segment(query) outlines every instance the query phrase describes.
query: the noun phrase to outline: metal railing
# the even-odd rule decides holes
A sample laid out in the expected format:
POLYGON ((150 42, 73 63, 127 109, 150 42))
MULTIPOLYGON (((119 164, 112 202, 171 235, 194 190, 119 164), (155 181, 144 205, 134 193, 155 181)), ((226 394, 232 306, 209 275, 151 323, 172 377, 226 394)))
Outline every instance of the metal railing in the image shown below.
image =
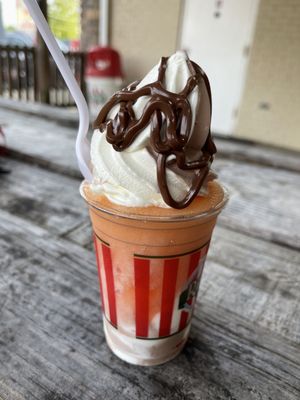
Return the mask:
MULTIPOLYGON (((35 101, 39 101, 40 97, 39 92, 38 76, 37 53, 36 49, 32 47, 6 46, 0 46, 0 96, 18 100, 35 101)), ((49 54, 49 75, 48 80, 49 104, 57 106, 70 106, 74 105, 74 101, 59 72, 51 56, 49 54)), ((75 77, 84 93, 85 90, 84 81, 84 74, 85 54, 82 52, 67 52, 65 56, 75 77)))
MULTIPOLYGON (((73 99, 59 71, 53 61, 52 57, 50 57, 50 70, 49 93, 49 100, 50 104, 58 106, 69 106, 75 104, 73 99)), ((84 77, 84 73, 85 53, 81 52, 69 52, 64 54, 73 73, 82 91, 85 92, 84 77)))
POLYGON ((38 99, 37 70, 36 65, 36 53, 35 48, 31 47, 5 46, 0 46, 0 95, 4 97, 8 97, 13 99, 37 101, 38 99))

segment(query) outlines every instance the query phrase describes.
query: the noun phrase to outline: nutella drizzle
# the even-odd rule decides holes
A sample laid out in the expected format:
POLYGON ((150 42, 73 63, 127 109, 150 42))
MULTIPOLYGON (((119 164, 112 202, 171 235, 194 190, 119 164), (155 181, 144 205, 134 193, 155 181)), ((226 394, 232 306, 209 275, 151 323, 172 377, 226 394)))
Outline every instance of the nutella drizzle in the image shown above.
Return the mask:
POLYGON ((187 63, 191 74, 183 90, 178 93, 169 92, 164 87, 164 81, 168 58, 162 57, 156 81, 137 89, 138 81, 131 84, 126 88, 114 94, 101 110, 94 124, 94 128, 99 128, 102 133, 106 129, 106 139, 116 151, 122 151, 129 147, 135 139, 149 123, 151 123, 150 146, 149 151, 151 155, 155 157, 157 165, 157 179, 160 191, 166 204, 173 208, 180 209, 187 207, 197 195, 207 176, 216 148, 212 140, 210 127, 206 141, 201 150, 201 156, 193 161, 186 161, 186 147, 191 134, 192 112, 188 97, 197 85, 200 94, 200 84, 203 79, 209 98, 209 118, 211 118, 211 95, 210 86, 207 76, 197 64, 187 59, 187 63), (194 172, 191 186, 185 197, 177 202, 172 196, 167 183, 166 168, 175 163, 180 170, 189 170, 194 172), (151 96, 145 107, 140 118, 136 119, 132 106, 137 99, 142 96, 151 96), (110 111, 117 103, 121 107, 114 119, 106 119, 110 111), (169 156, 173 156, 172 160, 168 160, 169 156))

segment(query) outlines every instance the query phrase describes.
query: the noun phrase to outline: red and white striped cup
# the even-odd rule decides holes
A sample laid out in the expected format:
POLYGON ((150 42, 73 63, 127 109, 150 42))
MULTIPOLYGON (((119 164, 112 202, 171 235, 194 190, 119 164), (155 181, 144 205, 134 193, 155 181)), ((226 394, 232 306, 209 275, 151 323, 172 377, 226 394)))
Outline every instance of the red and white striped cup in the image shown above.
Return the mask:
POLYGON ((104 328, 107 344, 116 355, 127 362, 140 365, 156 365, 161 364, 173 358, 180 352, 187 340, 200 281, 213 229, 218 215, 226 203, 225 199, 218 206, 209 212, 187 217, 160 217, 148 215, 133 215, 106 209, 93 203, 89 203, 90 212, 94 233, 94 239, 100 286, 104 328))

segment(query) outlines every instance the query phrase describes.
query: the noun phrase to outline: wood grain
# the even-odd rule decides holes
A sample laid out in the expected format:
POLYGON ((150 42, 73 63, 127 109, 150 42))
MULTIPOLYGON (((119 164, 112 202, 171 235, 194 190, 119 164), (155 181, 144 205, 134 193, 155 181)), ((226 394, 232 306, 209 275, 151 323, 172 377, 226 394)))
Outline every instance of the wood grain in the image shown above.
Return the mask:
POLYGON ((29 115, 35 117, 41 118, 46 120, 51 121, 56 125, 58 121, 60 125, 65 126, 69 126, 73 128, 77 128, 79 120, 78 119, 78 112, 76 107, 70 107, 66 108, 62 107, 58 107, 36 102, 19 102, 8 98, 0 97, 0 108, 3 112, 10 111, 19 116, 25 118, 29 115))
MULTIPOLYGON (((230 202, 221 216, 219 222, 222 226, 292 248, 296 249, 300 248, 300 197, 300 177, 297 173, 254 165, 244 162, 236 162, 228 160, 217 160, 214 164, 220 180, 228 189, 230 193, 230 202)), ((60 175, 10 160, 6 166, 12 170, 12 174, 0 176, 3 187, 3 193, 0 199, 0 206, 32 219, 38 224, 49 228, 51 232, 70 233, 71 239, 86 246, 90 241, 91 236, 86 209, 78 193, 79 182, 75 179, 69 179, 60 175)))
POLYGON ((260 144, 253 142, 241 140, 235 140, 230 137, 228 138, 218 136, 215 140, 217 147, 217 158, 224 158, 239 161, 245 161, 249 163, 272 167, 276 169, 283 169, 294 172, 300 172, 300 156, 299 152, 260 144))
MULTIPOLYGON (((6 99, 0 99, 0 125, 4 129, 7 139, 7 144, 12 156, 18 159, 23 159, 61 173, 80 178, 75 156, 74 141, 77 133, 78 121, 78 112, 74 109, 60 109, 46 105, 17 102, 6 99)), ((300 157, 299 152, 271 147, 248 142, 216 137, 215 139, 218 150, 217 159, 224 159, 238 161, 244 161, 250 164, 256 164, 300 173, 300 157)))
POLYGON ((283 255, 280 246, 272 245, 270 254, 265 256, 260 264, 253 262, 253 249, 260 258, 264 256, 261 242, 238 233, 233 233, 221 228, 217 230, 206 267, 191 338, 183 353, 175 360, 161 367, 141 368, 127 365, 113 356, 106 346, 100 321, 99 293, 94 253, 64 239, 52 237, 48 231, 3 210, 0 215, 0 253, 5 256, 1 266, 1 328, 0 357, 3 361, 0 367, 0 395, 5 400, 18 398, 57 399, 76 399, 113 398, 136 399, 297 399, 300 394, 295 329, 297 322, 295 295, 299 299, 299 290, 291 289, 284 308, 276 311, 277 319, 282 320, 282 324, 276 325, 265 323, 266 318, 257 318, 257 311, 266 309, 265 313, 272 322, 272 301, 282 289, 287 290, 286 283, 295 279, 299 258, 299 253, 286 249, 283 255), (293 313, 295 318, 289 325, 291 331, 286 332, 282 329, 293 313), (281 270, 284 261, 289 267, 281 270), (265 279, 261 277, 263 267, 265 279), (268 282, 265 286, 257 282, 268 282), (287 309, 291 315, 286 316, 287 309))
POLYGON ((256 326, 259 325, 296 343, 300 343, 300 309, 299 305, 300 287, 299 269, 300 261, 300 255, 299 251, 292 250, 238 233, 218 226, 215 230, 211 247, 208 258, 209 264, 204 270, 200 302, 202 298, 208 303, 245 318, 256 326))
POLYGON ((5 110, 0 108, 0 123, 6 136, 7 146, 11 151, 11 154, 18 158, 23 157, 32 163, 35 163, 47 168, 74 176, 75 175, 80 176, 78 170, 75 152, 75 140, 78 129, 63 126, 54 121, 50 121, 44 118, 30 115, 25 116, 10 110, 5 110))
POLYGON ((228 187, 231 197, 229 204, 219 218, 203 275, 191 336, 187 345, 179 357, 163 366, 148 368, 131 366, 117 359, 109 350, 104 340, 99 303, 99 288, 87 209, 78 192, 79 180, 69 176, 79 177, 73 149, 76 128, 64 127, 42 118, 0 110, 0 120, 15 158, 20 160, 6 159, 5 165, 12 172, 0 176, 0 400, 146 399, 163 400, 214 400, 219 399, 244 400, 295 400, 300 398, 299 363, 300 327, 300 280, 299 276, 300 254, 300 185, 298 157, 295 153, 235 142, 218 140, 220 152, 214 166, 222 182, 228 187))
MULTIPOLYGON (((54 137, 58 135, 63 136, 64 134, 68 135, 68 132, 75 132, 79 124, 77 108, 59 108, 44 104, 27 102, 17 102, 10 99, 0 98, 0 119, 1 123, 10 126, 11 121, 18 120, 25 120, 30 116, 36 122, 31 126, 34 130, 39 128, 40 123, 48 122, 49 132, 54 137), (70 128, 71 129, 56 131, 57 123, 61 126, 70 128)), ((240 140, 230 137, 229 138, 218 135, 213 135, 218 149, 217 157, 242 161, 293 171, 300 172, 300 165, 299 152, 265 145, 249 141, 240 140)), ((26 142, 26 135, 20 138, 26 142)))
POLYGON ((88 215, 87 208, 79 193, 79 181, 29 165, 12 160, 6 161, 6 167, 11 170, 11 174, 4 174, 0 175, 1 194, 0 199, 0 208, 20 217, 25 220, 29 220, 55 234, 66 234, 80 226, 88 221, 88 215))
POLYGON ((245 233, 250 236, 259 237, 265 240, 284 245, 291 248, 300 250, 300 174, 295 172, 291 172, 284 170, 241 162, 219 159, 214 163, 214 167, 218 173, 220 181, 227 187, 230 193, 230 200, 226 209, 221 215, 220 222, 225 227, 245 233))

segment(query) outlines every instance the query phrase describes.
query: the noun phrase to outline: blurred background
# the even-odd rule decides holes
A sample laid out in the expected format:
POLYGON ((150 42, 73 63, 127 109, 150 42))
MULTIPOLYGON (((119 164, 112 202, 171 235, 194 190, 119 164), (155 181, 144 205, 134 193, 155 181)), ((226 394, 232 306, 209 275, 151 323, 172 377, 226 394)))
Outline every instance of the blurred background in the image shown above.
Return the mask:
MULTIPOLYGON (((213 96, 213 111, 212 130, 217 134, 256 141, 289 149, 300 150, 300 115, 298 111, 300 107, 300 4, 298 0, 127 0, 110 0, 108 13, 103 21, 100 0, 40 0, 39 4, 47 19, 61 49, 65 54, 80 85, 87 95, 86 76, 88 53, 92 46, 109 45, 120 54, 122 69, 118 73, 127 82, 142 78, 161 56, 171 55, 176 49, 186 49, 193 60, 200 64, 210 78, 213 96), (104 41, 101 32, 103 22, 107 27, 107 37, 104 41)), ((73 107, 74 103, 42 41, 39 36, 22 0, 0 0, 0 97, 6 99, 40 102, 58 107, 73 107)))
POLYGON ((88 210, 79 194, 81 178, 75 154, 75 142, 78 126, 78 114, 74 101, 35 27, 22 0, 0 0, 0 361, 0 399, 147 399, 246 399, 299 400, 300 274, 300 0, 37 0, 89 104, 92 119, 110 95, 125 84, 142 78, 161 58, 183 48, 205 70, 211 82, 213 102, 212 130, 218 151, 212 166, 222 184, 228 188, 230 200, 218 219, 201 284, 191 338, 180 358, 163 366, 139 370, 121 363, 110 354, 100 327, 99 289, 88 210))

